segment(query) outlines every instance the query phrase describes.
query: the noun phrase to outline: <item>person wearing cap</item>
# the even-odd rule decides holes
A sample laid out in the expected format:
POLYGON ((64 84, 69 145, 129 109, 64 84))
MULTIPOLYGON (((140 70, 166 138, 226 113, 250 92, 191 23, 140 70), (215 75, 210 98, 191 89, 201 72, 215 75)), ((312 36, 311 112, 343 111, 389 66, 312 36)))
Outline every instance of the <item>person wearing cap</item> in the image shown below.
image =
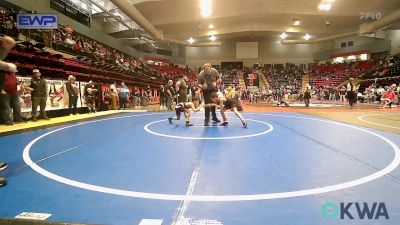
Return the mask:
POLYGON ((68 77, 68 81, 66 84, 66 88, 68 95, 69 99, 68 103, 69 101, 68 107, 69 113, 70 115, 74 114, 73 115, 77 114, 77 102, 79 95, 79 89, 77 81, 76 83, 76 79, 73 75, 69 75, 68 77))
MULTIPOLYGON (((0 46, 0 88, 2 93, 4 91, 3 90, 6 78, 5 72, 9 72, 14 73, 18 70, 15 64, 9 63, 3 61, 6 57, 8 53, 15 45, 15 40, 10 37, 6 36, 2 39, 2 43, 0 46)), ((0 177, 0 187, 6 185, 7 183, 7 179, 2 177, 0 177)), ((7 163, 3 162, 0 162, 0 171, 4 170, 8 167, 7 163)), ((0 104, 0 109, 3 109, 3 104, 0 104)))
POLYGON ((46 87, 46 82, 41 76, 41 72, 37 69, 32 70, 33 76, 29 87, 30 87, 32 102, 32 118, 31 120, 35 122, 37 121, 37 108, 39 105, 40 109, 40 117, 46 120, 50 119, 46 116, 46 112, 45 110, 47 98, 46 87))
MULTIPOLYGON (((206 104, 210 104, 212 103, 211 98, 211 94, 216 93, 217 91, 217 85, 221 82, 221 78, 218 71, 212 67, 210 63, 207 63, 203 65, 203 70, 199 73, 198 78, 198 86, 203 92, 205 103, 206 104)), ((216 113, 216 109, 215 105, 210 107, 205 107, 205 116, 204 125, 209 127, 210 113, 212 114, 212 120, 217 123, 221 121, 217 118, 216 113)))

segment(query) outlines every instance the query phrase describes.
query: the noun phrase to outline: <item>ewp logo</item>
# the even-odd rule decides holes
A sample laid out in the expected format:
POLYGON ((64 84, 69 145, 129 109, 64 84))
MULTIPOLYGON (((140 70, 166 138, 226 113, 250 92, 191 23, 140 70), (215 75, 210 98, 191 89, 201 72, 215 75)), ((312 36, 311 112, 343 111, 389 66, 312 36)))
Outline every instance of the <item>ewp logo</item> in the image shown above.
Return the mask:
POLYGON ((57 29, 58 27, 58 15, 56 14, 18 14, 17 17, 17 28, 20 29, 57 29))
POLYGON ((329 203, 324 204, 322 208, 322 213, 323 217, 330 220, 335 219, 339 216, 340 219, 348 219, 353 220, 354 216, 358 216, 358 219, 374 219, 376 220, 382 218, 389 219, 388 211, 387 211, 385 203, 379 202, 381 203, 373 202, 372 206, 365 202, 361 204, 357 202, 353 203, 354 202, 344 203, 340 203, 340 208, 335 204, 331 202, 327 202, 329 203), (356 209, 356 213, 351 209, 354 204, 356 209))

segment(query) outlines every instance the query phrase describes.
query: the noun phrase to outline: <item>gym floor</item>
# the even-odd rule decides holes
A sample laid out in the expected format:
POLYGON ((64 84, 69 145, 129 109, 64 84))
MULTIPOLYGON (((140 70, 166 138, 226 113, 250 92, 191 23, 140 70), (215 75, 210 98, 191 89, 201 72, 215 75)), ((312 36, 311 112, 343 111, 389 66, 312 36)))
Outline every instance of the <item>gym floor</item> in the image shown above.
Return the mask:
POLYGON ((115 111, 75 117, 65 117, 42 122, 32 131, 32 123, 0 128, 3 135, 0 139, 1 159, 9 164, 9 168, 0 174, 8 179, 8 184, 0 189, 0 218, 13 218, 24 212, 51 214, 48 221, 100 224, 154 225, 161 224, 197 224, 254 225, 277 224, 281 225, 338 224, 400 224, 400 203, 398 195, 400 191, 400 135, 400 116, 398 108, 381 110, 370 107, 348 109, 344 106, 337 108, 275 108, 262 105, 246 105, 243 115, 248 122, 248 129, 243 128, 239 119, 231 112, 228 127, 203 127, 204 112, 193 113, 191 120, 196 126, 184 127, 184 120, 168 123, 167 119, 174 112, 155 112, 115 111), (367 204, 371 208, 374 203, 383 203, 390 220, 382 216, 376 219, 359 219, 354 203, 367 204), (328 218, 327 213, 334 216, 335 212, 322 212, 327 203, 338 205, 353 202, 349 210, 354 219, 335 217, 328 218))

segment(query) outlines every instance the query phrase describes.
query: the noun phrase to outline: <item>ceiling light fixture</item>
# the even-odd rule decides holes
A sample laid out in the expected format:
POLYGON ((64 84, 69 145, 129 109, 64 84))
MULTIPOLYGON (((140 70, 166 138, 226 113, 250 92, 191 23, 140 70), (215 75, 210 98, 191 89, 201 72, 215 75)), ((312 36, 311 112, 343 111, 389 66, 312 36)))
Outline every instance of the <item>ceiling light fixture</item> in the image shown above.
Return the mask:
POLYGON ((306 40, 309 40, 312 36, 308 33, 307 33, 302 37, 306 40))
POLYGON ((209 39, 212 41, 215 41, 216 40, 216 36, 212 35, 211 35, 209 39))
POLYGON ((195 41, 191 36, 187 41, 191 44, 195 42, 195 41))
POLYGON ((214 29, 215 28, 213 24, 209 24, 208 28, 210 29, 214 29))
POLYGON ((318 7, 320 9, 318 10, 325 11, 329 11, 331 9, 332 5, 329 3, 320 3, 318 7))
POLYGON ((200 0, 200 4, 201 14, 203 17, 207 17, 211 16, 211 11, 212 1, 210 0, 200 0))
POLYGON ((298 26, 300 25, 300 20, 298 19, 293 19, 293 25, 298 26))
POLYGON ((282 40, 286 38, 288 36, 284 31, 280 36, 280 37, 282 40))

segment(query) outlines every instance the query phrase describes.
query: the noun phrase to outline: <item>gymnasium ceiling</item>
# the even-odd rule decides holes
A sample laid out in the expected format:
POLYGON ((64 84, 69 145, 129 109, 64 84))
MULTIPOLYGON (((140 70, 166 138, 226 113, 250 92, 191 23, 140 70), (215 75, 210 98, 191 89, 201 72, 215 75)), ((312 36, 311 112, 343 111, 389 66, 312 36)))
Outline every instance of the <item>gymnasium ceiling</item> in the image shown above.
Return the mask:
MULTIPOLYGON (((275 38, 279 41, 279 35, 284 31, 289 35, 286 39, 298 39, 308 32, 314 37, 322 37, 349 32, 358 31, 361 24, 372 20, 359 19, 363 13, 370 13, 374 15, 383 17, 400 9, 400 0, 335 0, 332 4, 332 8, 328 11, 320 11, 317 6, 324 0, 212 0, 212 15, 206 19, 200 15, 199 0, 126 0, 136 7, 150 23, 163 33, 164 37, 185 41, 191 36, 200 41, 208 41, 208 37, 213 34, 221 41, 229 39, 275 38), (295 18, 300 20, 300 26, 292 25, 295 18), (208 29, 209 24, 213 24, 215 29, 208 29), (331 25, 325 25, 327 20, 331 25)), ((92 0, 101 4, 112 6, 107 9, 122 16, 124 20, 129 22, 129 18, 107 0, 92 0)), ((118 30, 118 25, 113 29, 108 29, 112 35, 129 38, 133 31, 118 30)), ((93 15, 94 20, 109 20, 109 15, 100 12, 93 15)), ((133 27, 137 28, 137 33, 145 34, 138 25, 130 21, 133 27)))

